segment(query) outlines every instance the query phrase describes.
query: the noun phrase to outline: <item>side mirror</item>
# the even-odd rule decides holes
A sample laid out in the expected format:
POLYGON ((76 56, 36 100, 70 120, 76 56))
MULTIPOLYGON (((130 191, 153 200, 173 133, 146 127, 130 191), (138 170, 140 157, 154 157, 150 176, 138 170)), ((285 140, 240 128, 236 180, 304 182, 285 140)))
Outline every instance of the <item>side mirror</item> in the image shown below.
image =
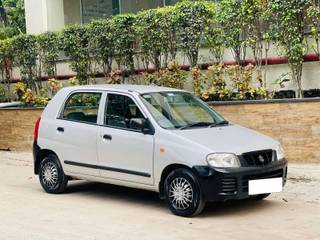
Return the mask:
POLYGON ((131 129, 140 130, 142 130, 144 128, 146 120, 145 122, 145 119, 141 118, 133 118, 131 119, 130 120, 129 125, 131 129))
POLYGON ((148 119, 140 118, 131 118, 129 124, 131 129, 139 130, 140 131, 145 134, 153 134, 154 132, 154 130, 150 123, 148 119))

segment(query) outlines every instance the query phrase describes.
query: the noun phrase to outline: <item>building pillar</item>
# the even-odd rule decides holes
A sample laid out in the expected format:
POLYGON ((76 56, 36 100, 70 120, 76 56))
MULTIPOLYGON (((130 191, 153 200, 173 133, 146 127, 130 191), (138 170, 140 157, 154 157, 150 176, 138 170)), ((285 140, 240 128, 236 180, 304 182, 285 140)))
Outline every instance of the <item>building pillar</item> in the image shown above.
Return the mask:
POLYGON ((63 29, 65 25, 64 20, 64 15, 63 0, 25 0, 25 9, 26 23, 27 33, 33 34, 37 34, 49 31, 58 31, 63 29))

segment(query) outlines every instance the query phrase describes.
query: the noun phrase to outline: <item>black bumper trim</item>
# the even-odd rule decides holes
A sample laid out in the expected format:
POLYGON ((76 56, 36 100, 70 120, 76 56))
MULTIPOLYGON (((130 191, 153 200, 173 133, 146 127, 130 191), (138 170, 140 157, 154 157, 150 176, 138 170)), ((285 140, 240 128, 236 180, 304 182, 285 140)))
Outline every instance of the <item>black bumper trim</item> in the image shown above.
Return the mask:
POLYGON ((41 150, 41 149, 37 143, 37 141, 34 141, 33 146, 33 155, 34 165, 33 163, 34 167, 34 174, 38 174, 38 161, 37 161, 39 153, 41 150))
POLYGON ((287 160, 282 160, 275 162, 263 167, 252 167, 230 168, 214 168, 207 166, 194 166, 193 169, 197 176, 202 190, 205 197, 207 201, 224 201, 234 199, 242 199, 249 198, 248 189, 248 180, 281 177, 283 178, 283 184, 285 184, 287 175, 287 160))

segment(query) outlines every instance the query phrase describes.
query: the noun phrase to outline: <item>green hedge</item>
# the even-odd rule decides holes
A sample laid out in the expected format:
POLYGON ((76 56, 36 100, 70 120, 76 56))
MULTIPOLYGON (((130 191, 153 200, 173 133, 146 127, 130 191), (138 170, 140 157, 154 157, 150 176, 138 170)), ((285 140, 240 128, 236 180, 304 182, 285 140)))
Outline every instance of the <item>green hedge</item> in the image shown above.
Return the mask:
MULTIPOLYGON (((57 74, 57 63, 61 55, 67 56, 70 60, 70 68, 77 73, 77 77, 81 84, 88 84, 95 73, 103 71, 106 78, 112 70, 113 63, 126 76, 134 74, 134 67, 147 69, 151 64, 158 70, 176 62, 177 52, 182 52, 192 67, 197 66, 199 59, 199 47, 204 46, 210 49, 213 59, 218 63, 223 62, 223 52, 227 48, 232 51, 236 62, 241 65, 245 59, 248 48, 252 50, 257 70, 261 76, 262 57, 267 56, 266 47, 273 40, 280 49, 285 49, 286 44, 278 30, 283 31, 290 27, 290 51, 284 51, 283 56, 288 57, 294 75, 307 46, 302 46, 300 41, 301 31, 286 25, 288 21, 293 24, 296 14, 307 13, 307 15, 298 21, 315 26, 319 23, 319 6, 308 0, 298 1, 299 5, 294 8, 290 8, 292 0, 279 1, 275 0, 264 1, 258 0, 223 0, 218 3, 203 1, 192 1, 184 0, 173 6, 164 7, 140 12, 136 14, 123 14, 114 16, 106 20, 97 20, 85 25, 76 25, 70 26, 60 32, 54 33, 50 32, 37 35, 24 34, 10 39, 0 41, 0 68, 2 72, 4 82, 9 82, 12 77, 12 65, 18 67, 21 73, 21 79, 29 87, 39 92, 41 88, 41 77, 46 76, 53 79, 57 74), (283 7, 288 7, 287 12, 283 12, 283 7), (298 12, 297 8, 304 11, 298 12), (135 60, 138 66, 134 66, 135 60)), ((313 27, 312 36, 319 43, 319 32, 313 27)), ((313 49, 319 50, 319 45, 313 49)))

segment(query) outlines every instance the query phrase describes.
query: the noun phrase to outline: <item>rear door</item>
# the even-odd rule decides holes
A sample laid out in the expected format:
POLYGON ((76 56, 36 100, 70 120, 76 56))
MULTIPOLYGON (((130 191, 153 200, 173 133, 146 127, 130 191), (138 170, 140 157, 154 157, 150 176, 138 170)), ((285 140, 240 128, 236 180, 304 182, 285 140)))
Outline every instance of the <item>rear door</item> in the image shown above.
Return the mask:
POLYGON ((130 120, 135 119, 146 119, 146 115, 141 110, 139 106, 132 96, 118 93, 108 93, 106 97, 103 101, 105 106, 104 113, 104 117, 102 121, 103 126, 100 126, 98 140, 97 138, 98 155, 98 159, 102 177, 125 181, 153 185, 153 157, 154 135, 144 134, 130 125, 130 120))
POLYGON ((98 115, 102 93, 100 92, 88 92, 83 91, 79 92, 74 92, 70 95, 65 103, 58 119, 54 123, 53 130, 56 132, 54 133, 58 154, 66 172, 80 174, 99 176, 99 171, 96 167, 98 161, 96 148, 97 136, 99 129, 98 124, 98 115))

